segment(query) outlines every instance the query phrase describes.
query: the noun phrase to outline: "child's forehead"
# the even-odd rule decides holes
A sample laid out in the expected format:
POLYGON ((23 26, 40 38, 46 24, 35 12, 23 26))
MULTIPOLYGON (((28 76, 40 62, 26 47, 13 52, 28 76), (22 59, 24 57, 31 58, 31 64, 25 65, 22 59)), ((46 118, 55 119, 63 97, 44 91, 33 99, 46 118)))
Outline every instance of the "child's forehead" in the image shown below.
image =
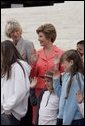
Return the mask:
POLYGON ((48 77, 44 77, 44 80, 52 80, 52 78, 48 77))

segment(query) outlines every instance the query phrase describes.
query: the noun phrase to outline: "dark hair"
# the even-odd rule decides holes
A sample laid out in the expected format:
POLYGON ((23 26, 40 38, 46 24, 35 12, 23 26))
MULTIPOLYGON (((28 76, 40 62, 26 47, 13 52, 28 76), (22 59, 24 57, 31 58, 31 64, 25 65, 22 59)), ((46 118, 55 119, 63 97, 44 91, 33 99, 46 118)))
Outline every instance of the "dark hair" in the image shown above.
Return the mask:
MULTIPOLYGON (((83 64, 82 60, 77 50, 72 49, 67 51, 61 56, 60 62, 63 62, 65 60, 69 62, 72 60, 73 60, 73 65, 71 67, 71 72, 70 70, 71 75, 70 79, 68 83, 67 90, 67 97, 65 98, 67 98, 69 93, 72 82, 72 80, 75 74, 77 74, 79 72, 83 75, 84 75, 84 71, 83 64)), ((80 84, 80 83, 79 82, 79 84, 80 84)))
POLYGON ((23 60, 21 55, 19 53, 14 44, 9 40, 4 40, 6 41, 1 42, 1 77, 4 77, 7 73, 7 78, 8 80, 11 76, 11 65, 16 62, 22 67, 23 71, 24 71, 24 70, 20 62, 19 63, 19 59, 23 60))
POLYGON ((77 42, 77 46, 79 44, 84 45, 84 40, 80 40, 82 41, 77 42))
POLYGON ((36 31, 38 35, 40 31, 41 32, 44 33, 44 34, 46 38, 51 40, 52 44, 55 40, 57 35, 55 27, 51 24, 43 24, 45 25, 41 25, 36 31))

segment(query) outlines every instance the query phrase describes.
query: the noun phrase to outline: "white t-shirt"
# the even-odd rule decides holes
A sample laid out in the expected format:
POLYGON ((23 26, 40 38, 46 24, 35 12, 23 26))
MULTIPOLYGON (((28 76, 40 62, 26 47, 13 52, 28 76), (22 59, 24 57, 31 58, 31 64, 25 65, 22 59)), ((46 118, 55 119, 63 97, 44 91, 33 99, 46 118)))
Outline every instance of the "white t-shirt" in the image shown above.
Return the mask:
POLYGON ((41 104, 40 102, 39 116, 39 120, 38 124, 41 125, 56 125, 57 121, 57 116, 59 103, 59 99, 57 95, 53 92, 52 91, 51 95, 49 91, 45 91, 42 97, 41 104))
POLYGON ((19 120, 26 114, 28 105, 28 99, 30 91, 30 86, 29 77, 31 68, 26 62, 22 61, 20 61, 24 69, 25 73, 25 75, 21 67, 17 62, 12 65, 11 72, 11 78, 8 79, 8 81, 5 75, 2 79, 1 77, 1 113, 3 114, 5 112, 12 113, 15 117, 16 118, 19 120))

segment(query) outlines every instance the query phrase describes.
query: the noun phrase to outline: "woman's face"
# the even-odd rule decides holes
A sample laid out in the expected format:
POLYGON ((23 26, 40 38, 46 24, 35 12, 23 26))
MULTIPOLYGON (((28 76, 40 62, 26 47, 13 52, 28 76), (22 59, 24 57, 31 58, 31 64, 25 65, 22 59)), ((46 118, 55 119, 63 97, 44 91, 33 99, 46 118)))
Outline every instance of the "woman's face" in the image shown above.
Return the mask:
POLYGON ((44 47, 49 44, 49 39, 46 38, 43 32, 39 32, 38 37, 38 39, 40 43, 40 45, 44 47))
POLYGON ((13 31, 12 31, 10 35, 15 45, 17 42, 18 42, 21 36, 21 34, 19 30, 15 30, 13 31))

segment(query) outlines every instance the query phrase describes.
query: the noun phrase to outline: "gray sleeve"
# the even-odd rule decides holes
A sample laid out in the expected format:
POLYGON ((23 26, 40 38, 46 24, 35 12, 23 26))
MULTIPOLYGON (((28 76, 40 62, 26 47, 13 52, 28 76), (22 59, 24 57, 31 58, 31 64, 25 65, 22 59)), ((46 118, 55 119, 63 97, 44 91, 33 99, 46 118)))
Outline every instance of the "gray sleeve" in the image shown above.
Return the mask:
POLYGON ((35 48, 33 42, 27 42, 26 45, 25 49, 26 47, 26 60, 30 65, 31 63, 31 54, 34 52, 35 48))

